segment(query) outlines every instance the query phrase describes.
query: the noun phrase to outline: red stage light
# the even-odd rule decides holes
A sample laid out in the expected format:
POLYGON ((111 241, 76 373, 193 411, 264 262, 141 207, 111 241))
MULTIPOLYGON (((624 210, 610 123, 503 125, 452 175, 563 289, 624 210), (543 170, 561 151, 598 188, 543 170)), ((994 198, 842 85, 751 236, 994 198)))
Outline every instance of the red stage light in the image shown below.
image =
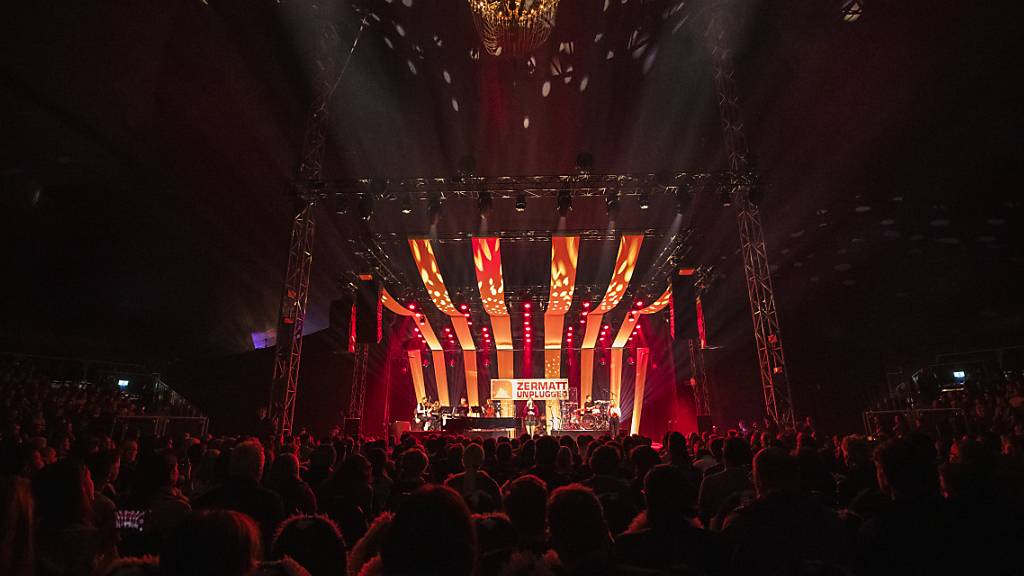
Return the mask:
POLYGON ((531 304, 530 302, 526 302, 524 305, 524 308, 529 309, 531 308, 531 304))
POLYGON ((467 310, 468 308, 469 307, 465 304, 461 304, 463 305, 460 305, 460 309, 463 310, 467 310))
POLYGON ((416 307, 415 303, 411 303, 407 305, 410 310, 415 310, 416 308, 416 307))
POLYGON ((636 307, 638 307, 638 308, 643 306, 643 302, 641 301, 637 301, 636 303, 636 307))
POLYGON ((530 314, 530 313, 528 312, 524 313, 524 315, 527 319, 528 318, 530 317, 530 314))
POLYGON ((591 304, 589 303, 591 302, 583 302, 583 304, 582 304, 584 308, 589 308, 591 304))

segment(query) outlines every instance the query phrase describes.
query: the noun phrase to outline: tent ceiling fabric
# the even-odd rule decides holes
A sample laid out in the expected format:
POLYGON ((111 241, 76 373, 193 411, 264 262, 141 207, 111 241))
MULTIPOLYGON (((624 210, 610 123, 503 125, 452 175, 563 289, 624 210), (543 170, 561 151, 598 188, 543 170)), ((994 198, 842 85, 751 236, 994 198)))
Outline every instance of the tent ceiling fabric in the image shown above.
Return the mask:
MULTIPOLYGON (((43 0, 6 7, 8 46, 0 55, 3 138, 0 161, 4 190, 5 261, 19 282, 5 290, 3 346, 39 352, 113 355, 165 361, 252 349, 251 334, 275 327, 290 224, 289 187, 307 120, 316 45, 302 2, 231 0, 153 4, 75 4, 43 0)), ((735 62, 748 135, 766 193, 762 211, 787 342, 816 352, 790 358, 797 369, 853 344, 900 350, 931 343, 1006 341, 1024 321, 1019 295, 1024 277, 1024 222, 1013 174, 1022 122, 1012 71, 1021 42, 1011 1, 921 10, 910 3, 872 2, 856 24, 843 23, 827 2, 731 2, 740 30, 735 62)), ((699 4, 664 1, 561 3, 551 38, 529 58, 492 57, 483 50, 465 1, 343 2, 338 13, 342 44, 351 42, 363 17, 369 22, 334 98, 325 173, 329 178, 455 174, 459 158, 472 154, 479 174, 549 174, 570 172, 580 150, 593 153, 596 171, 607 173, 721 168, 724 164, 717 107, 699 4)), ((698 190, 684 220, 694 229, 688 258, 720 272, 703 306, 716 344, 747 346, 750 331, 732 208, 723 208, 714 191, 698 190)), ((341 273, 365 265, 351 247, 355 235, 429 230, 425 204, 404 215, 398 202, 378 202, 370 222, 320 206, 308 329, 324 328, 341 273)), ((505 287, 546 284, 551 247, 544 242, 502 243, 505 287)), ((520 213, 511 200, 495 200, 488 230, 559 230, 555 200, 536 198, 520 213)), ((615 230, 668 229, 676 215, 674 199, 654 196, 647 211, 623 198, 615 230)), ((474 200, 445 198, 437 233, 483 232, 474 200)), ((562 232, 609 227, 603 198, 577 199, 562 232)), ((581 240, 577 286, 595 285, 608 277, 586 256, 608 242, 581 240)), ((454 287, 476 284, 468 263, 461 273, 444 273, 454 287)), ((407 253, 388 247, 397 269, 416 272, 407 253)), ((469 255, 468 242, 438 246, 469 255)), ((645 244, 638 260, 654 257, 645 244)))

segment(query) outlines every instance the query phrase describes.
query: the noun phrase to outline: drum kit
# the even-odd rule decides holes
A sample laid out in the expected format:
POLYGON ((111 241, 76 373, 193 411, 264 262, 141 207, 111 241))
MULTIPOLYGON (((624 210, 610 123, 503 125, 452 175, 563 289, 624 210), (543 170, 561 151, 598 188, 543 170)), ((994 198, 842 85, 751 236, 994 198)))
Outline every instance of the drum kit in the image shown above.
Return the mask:
POLYGON ((600 400, 592 402, 589 407, 585 406, 581 408, 577 402, 561 402, 562 420, 561 430, 605 430, 609 428, 610 401, 600 400))

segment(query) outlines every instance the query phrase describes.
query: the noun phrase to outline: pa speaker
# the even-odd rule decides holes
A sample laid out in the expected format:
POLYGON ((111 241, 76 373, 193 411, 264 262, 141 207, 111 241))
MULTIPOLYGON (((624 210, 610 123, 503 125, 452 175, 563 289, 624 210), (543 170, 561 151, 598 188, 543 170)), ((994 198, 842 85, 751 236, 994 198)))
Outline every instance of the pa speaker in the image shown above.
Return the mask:
POLYGON ((354 299, 351 295, 346 295, 341 298, 331 302, 329 314, 329 328, 327 332, 333 351, 352 352, 355 339, 354 331, 356 327, 354 319, 356 309, 354 299))
POLYGON ((697 339, 698 335, 696 307, 696 290, 692 269, 682 269, 672 276, 672 334, 674 339, 681 340, 697 339))
POLYGON ((370 276, 361 276, 357 284, 355 299, 356 303, 355 326, 355 342, 361 344, 377 344, 382 340, 381 305, 376 282, 370 276))

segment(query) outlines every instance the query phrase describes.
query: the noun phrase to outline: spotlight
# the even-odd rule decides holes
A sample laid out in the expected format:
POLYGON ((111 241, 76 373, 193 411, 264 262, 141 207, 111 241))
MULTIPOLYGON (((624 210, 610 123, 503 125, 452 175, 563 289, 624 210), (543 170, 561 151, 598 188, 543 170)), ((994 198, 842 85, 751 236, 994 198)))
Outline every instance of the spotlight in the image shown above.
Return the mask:
POLYGON ((619 204, 619 193, 615 191, 608 191, 605 198, 606 210, 609 219, 614 220, 618 213, 620 205, 619 204))
POLYGON ((413 203, 411 193, 405 190, 401 197, 401 210, 403 214, 408 214, 412 213, 413 209, 413 203))
POLYGON ((515 210, 518 212, 524 212, 526 209, 526 194, 517 194, 515 201, 515 210))
POLYGON ((557 211, 561 217, 566 217, 572 208, 572 198, 569 190, 565 189, 559 191, 557 197, 557 211))
POLYGON ((359 215, 363 220, 368 221, 371 219, 374 209, 374 199, 373 195, 369 193, 365 193, 360 196, 358 207, 359 215))
POLYGON ((436 226, 440 218, 442 209, 442 199, 439 193, 431 193, 428 198, 428 215, 431 225, 436 226))
POLYGON ((491 193, 487 191, 481 191, 478 196, 478 206, 480 217, 486 219, 488 216, 493 206, 493 202, 491 193))
POLYGON ((639 194, 638 199, 639 208, 642 210, 647 210, 650 206, 649 194, 645 191, 641 191, 639 194))
POLYGON ((692 195, 689 186, 683 185, 677 188, 675 192, 676 210, 678 214, 685 214, 689 208, 692 200, 692 195))

